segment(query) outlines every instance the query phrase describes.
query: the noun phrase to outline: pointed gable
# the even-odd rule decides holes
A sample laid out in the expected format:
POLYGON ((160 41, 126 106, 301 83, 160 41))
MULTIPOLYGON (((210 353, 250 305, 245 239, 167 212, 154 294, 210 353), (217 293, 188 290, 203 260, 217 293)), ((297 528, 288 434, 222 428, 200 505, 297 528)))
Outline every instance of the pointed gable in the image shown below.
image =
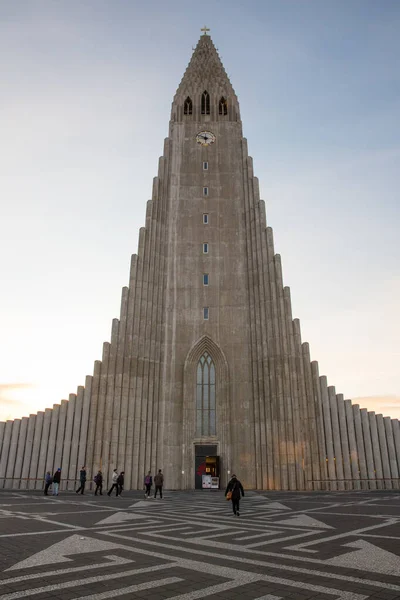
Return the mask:
MULTIPOLYGON (((230 112, 230 117, 235 120, 240 120, 238 100, 234 90, 217 51, 210 36, 203 34, 200 38, 185 72, 175 95, 172 110, 172 120, 180 120, 181 113, 180 106, 184 104, 186 98, 190 96, 195 106, 200 103, 202 95, 205 89, 210 97, 211 106, 217 106, 221 97, 226 98, 227 106, 231 105, 235 109, 230 112)), ((205 114, 201 109, 199 114, 205 114)))

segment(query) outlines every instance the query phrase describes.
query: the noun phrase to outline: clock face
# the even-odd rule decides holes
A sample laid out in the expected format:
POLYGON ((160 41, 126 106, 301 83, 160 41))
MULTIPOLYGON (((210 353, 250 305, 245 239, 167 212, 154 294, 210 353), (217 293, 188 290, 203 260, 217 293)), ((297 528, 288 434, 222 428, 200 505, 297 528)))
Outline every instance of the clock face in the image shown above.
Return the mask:
POLYGON ((197 134, 196 139, 197 143, 198 143, 204 146, 207 146, 215 142, 216 138, 216 136, 212 133, 208 131, 202 131, 197 134))

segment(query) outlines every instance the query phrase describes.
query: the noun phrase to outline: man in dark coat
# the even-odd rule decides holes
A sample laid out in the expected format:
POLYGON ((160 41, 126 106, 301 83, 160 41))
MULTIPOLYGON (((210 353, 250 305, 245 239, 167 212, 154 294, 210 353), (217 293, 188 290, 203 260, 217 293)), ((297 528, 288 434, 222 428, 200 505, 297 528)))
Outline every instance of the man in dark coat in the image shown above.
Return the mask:
POLYGON ((94 481, 96 485, 94 495, 98 495, 97 494, 99 490, 99 494, 102 495, 102 490, 103 478, 101 470, 100 472, 99 470, 97 474, 94 478, 94 481))
POLYGON ((58 496, 59 492, 59 488, 61 476, 61 468, 58 468, 56 472, 54 473, 53 478, 53 495, 54 495, 58 496))
POLYGON ((233 512, 238 518, 240 515, 239 509, 240 497, 244 497, 244 492, 243 487, 241 483, 237 478, 235 474, 233 474, 231 479, 228 484, 225 493, 225 497, 231 491, 231 498, 232 504, 233 512))
POLYGON ((164 478, 164 477, 160 468, 157 474, 156 474, 154 478, 155 490, 154 498, 158 497, 157 496, 157 492, 159 491, 161 500, 163 496, 162 493, 164 478))
POLYGON ((121 472, 117 479, 117 491, 116 495, 119 496, 117 495, 121 496, 124 485, 124 471, 121 471, 121 472))
POLYGON ((80 471, 80 485, 76 492, 77 493, 81 492, 82 496, 84 493, 84 492, 86 481, 87 474, 86 471, 85 466, 82 466, 81 470, 80 471))
POLYGON ((45 484, 44 495, 48 495, 48 490, 53 481, 50 471, 49 470, 46 474, 45 479, 45 484))

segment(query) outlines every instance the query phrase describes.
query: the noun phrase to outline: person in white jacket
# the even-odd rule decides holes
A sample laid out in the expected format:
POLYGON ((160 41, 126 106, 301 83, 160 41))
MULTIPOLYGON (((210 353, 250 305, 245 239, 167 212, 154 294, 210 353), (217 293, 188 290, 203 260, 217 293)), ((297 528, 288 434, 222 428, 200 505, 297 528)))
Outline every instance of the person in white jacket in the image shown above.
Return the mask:
POLYGON ((118 478, 118 474, 117 469, 114 469, 112 476, 112 485, 110 489, 107 494, 109 496, 110 496, 114 488, 116 489, 116 496, 120 495, 119 494, 119 486, 117 482, 118 478))

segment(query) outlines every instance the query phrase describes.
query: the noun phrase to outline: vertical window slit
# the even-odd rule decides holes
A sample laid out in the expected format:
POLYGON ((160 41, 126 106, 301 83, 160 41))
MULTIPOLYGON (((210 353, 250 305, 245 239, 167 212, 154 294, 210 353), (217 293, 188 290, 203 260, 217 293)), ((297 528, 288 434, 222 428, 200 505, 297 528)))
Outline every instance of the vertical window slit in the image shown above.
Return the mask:
POLYGON ((205 115, 209 115, 210 113, 210 97, 208 92, 206 91, 205 90, 202 94, 201 99, 201 114, 205 115))

